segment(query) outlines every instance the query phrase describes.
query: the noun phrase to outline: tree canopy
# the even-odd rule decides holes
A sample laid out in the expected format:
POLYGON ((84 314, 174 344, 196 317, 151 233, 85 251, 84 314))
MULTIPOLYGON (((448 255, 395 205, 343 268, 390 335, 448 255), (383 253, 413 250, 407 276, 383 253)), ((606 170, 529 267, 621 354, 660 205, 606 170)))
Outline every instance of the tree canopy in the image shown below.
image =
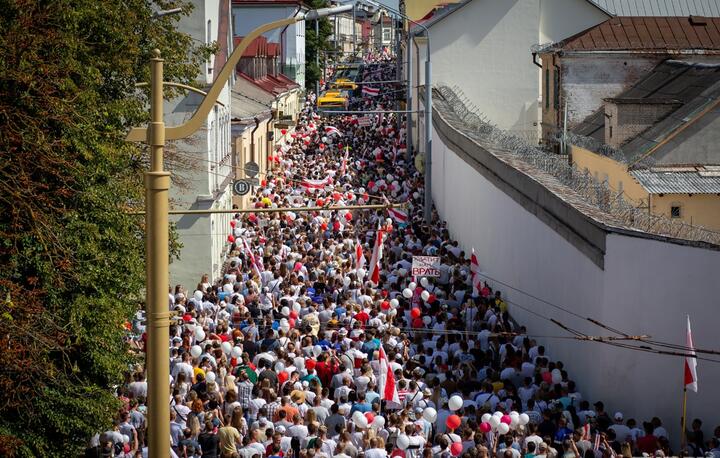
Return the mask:
POLYGON ((143 205, 142 173, 148 162, 143 148, 123 141, 129 127, 147 122, 147 95, 135 89, 135 83, 149 80, 149 59, 154 48, 160 49, 166 61, 165 79, 191 84, 209 51, 176 29, 178 16, 153 17, 153 11, 181 6, 187 15, 192 7, 188 1, 143 0, 0 0, 0 215, 0 448, 0 456, 76 456, 93 434, 108 429, 119 405, 111 388, 120 383, 132 360, 125 338, 124 324, 133 316, 143 298, 144 272, 144 230, 142 217, 127 215, 127 209, 143 205))

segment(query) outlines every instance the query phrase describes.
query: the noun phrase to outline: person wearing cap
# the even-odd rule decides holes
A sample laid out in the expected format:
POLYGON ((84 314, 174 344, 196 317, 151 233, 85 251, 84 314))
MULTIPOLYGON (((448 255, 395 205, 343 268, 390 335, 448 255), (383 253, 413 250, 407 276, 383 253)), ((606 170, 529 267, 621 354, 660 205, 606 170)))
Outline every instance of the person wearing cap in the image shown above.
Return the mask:
POLYGON ((615 423, 609 427, 608 430, 613 430, 616 436, 616 440, 620 443, 627 441, 630 436, 630 428, 623 423, 623 414, 620 412, 616 412, 613 417, 615 423))

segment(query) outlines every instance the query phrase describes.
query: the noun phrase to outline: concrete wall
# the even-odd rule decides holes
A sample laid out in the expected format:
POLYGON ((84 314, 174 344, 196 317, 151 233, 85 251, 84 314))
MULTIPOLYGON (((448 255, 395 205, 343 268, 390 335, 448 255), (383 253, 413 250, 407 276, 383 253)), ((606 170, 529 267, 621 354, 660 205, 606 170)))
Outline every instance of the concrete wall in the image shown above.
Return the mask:
MULTIPOLYGON (((578 217, 566 201, 538 191, 536 180, 492 157, 473 142, 449 128, 436 112, 433 133, 433 198, 441 217, 467 254, 474 247, 484 274, 518 289, 513 290, 494 281, 489 282, 504 292, 511 302, 509 311, 535 336, 560 336, 568 334, 545 318, 554 318, 566 325, 591 335, 612 335, 580 317, 591 317, 630 334, 650 334, 654 339, 680 344, 685 342, 685 314, 691 316, 696 347, 717 348, 717 329, 720 323, 715 304, 720 288, 716 279, 720 263, 720 251, 616 232, 588 218, 578 217), (595 244, 601 251, 600 263, 582 249, 582 240, 599 239, 595 244), (576 316, 531 298, 525 292, 572 311, 576 316)), ((609 412, 622 411, 626 417, 647 420, 656 415, 662 418, 676 445, 679 440, 679 421, 682 391, 683 358, 653 355, 597 343, 539 337, 553 359, 562 359, 586 400, 603 400, 609 412)), ((720 381, 720 365, 699 361, 700 392, 688 395, 688 417, 705 419, 705 433, 709 434, 720 419, 716 408, 720 403, 720 392, 714 388, 720 381)))
POLYGON ((647 205, 648 201, 648 194, 632 176, 627 171, 627 166, 612 159, 606 156, 595 153, 583 148, 574 145, 570 145, 570 151, 572 163, 576 165, 580 171, 586 170, 591 175, 595 177, 598 182, 606 181, 611 189, 618 192, 622 190, 625 198, 630 200, 636 205, 647 205))

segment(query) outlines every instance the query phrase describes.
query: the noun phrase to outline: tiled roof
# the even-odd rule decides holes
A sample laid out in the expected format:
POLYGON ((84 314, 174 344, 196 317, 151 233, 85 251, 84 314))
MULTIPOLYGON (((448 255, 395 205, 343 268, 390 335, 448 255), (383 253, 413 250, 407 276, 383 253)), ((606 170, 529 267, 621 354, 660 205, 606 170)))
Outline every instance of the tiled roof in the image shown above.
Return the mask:
POLYGON ((663 171, 655 171, 652 169, 630 170, 630 173, 647 192, 653 194, 711 194, 720 193, 720 172, 677 171, 670 169, 663 171))
POLYGON ((720 17, 614 17, 551 46, 548 50, 557 51, 645 51, 652 52, 674 50, 693 50, 693 53, 720 53, 720 17))
POLYGON ((687 16, 691 15, 710 16, 716 17, 720 16, 720 3, 716 0, 588 0, 610 14, 618 16, 687 16))

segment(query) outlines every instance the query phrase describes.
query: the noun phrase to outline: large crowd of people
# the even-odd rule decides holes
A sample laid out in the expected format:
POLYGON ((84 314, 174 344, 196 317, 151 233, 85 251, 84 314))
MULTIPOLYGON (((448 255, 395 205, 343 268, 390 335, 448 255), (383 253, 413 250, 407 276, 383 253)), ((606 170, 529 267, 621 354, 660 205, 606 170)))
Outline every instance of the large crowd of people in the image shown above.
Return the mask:
MULTIPOLYGON (((468 253, 462 250, 436 215, 431 226, 422 221, 423 179, 406 153, 404 123, 393 113, 361 116, 317 114, 311 94, 288 143, 272 155, 273 169, 264 176, 250 204, 253 208, 324 207, 320 212, 237 213, 228 230, 229 257, 222 279, 199 278, 198 285, 178 285, 170 291, 168 305, 183 321, 171 327, 171 424, 172 456, 187 457, 299 458, 470 457, 539 458, 657 456, 673 455, 667 433, 660 418, 643 421, 625 417, 622 412, 607 412, 602 401, 584 399, 566 367, 512 319, 502 292, 477 277, 468 253), (411 277, 413 256, 440 256, 439 277, 411 277), (344 210, 336 207, 404 202, 404 209, 344 210)), ((117 392, 124 405, 114 429, 94 437, 87 456, 147 456, 146 368, 134 366, 117 392)), ((720 426, 705 438, 701 421, 694 421, 687 435, 690 454, 720 457, 720 426)), ((381 93, 354 100, 355 109, 393 109, 397 87, 376 83, 381 93)), ((378 57, 363 67, 363 82, 396 80, 394 62, 386 57, 378 57)), ((143 349, 145 329, 138 320, 131 332, 143 349)))

